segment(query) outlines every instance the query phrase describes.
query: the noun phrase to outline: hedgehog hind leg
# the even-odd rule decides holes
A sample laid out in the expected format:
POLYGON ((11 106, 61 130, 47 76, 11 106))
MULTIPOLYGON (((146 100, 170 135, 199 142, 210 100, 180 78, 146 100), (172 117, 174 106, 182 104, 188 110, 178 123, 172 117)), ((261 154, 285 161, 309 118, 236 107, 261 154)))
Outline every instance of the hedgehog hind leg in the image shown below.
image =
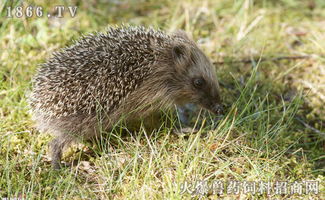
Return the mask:
POLYGON ((61 167, 61 160, 64 148, 68 146, 72 143, 73 139, 74 138, 64 135, 59 135, 51 141, 50 146, 50 152, 52 160, 52 165, 53 169, 60 169, 61 167))

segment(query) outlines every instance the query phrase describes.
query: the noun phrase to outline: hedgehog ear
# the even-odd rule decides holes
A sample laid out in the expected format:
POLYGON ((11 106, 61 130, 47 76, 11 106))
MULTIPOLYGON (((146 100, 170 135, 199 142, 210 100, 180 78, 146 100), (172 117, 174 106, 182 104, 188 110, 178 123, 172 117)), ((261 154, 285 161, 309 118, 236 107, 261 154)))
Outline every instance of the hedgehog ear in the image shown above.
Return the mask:
POLYGON ((172 47, 172 55, 174 62, 177 67, 183 67, 187 65, 188 64, 189 56, 189 51, 187 47, 185 45, 181 44, 176 44, 176 45, 172 47))
POLYGON ((187 40, 190 40, 186 32, 182 30, 177 30, 173 32, 173 36, 187 40))

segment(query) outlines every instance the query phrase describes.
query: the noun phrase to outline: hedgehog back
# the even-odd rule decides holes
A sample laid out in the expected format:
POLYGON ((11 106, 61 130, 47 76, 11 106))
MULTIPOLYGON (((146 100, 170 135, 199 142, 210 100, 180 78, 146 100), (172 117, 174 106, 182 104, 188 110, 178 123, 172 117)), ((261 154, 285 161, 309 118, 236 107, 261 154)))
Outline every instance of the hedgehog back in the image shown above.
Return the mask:
POLYGON ((48 117, 57 117, 68 116, 82 113, 87 114, 95 113, 99 109, 103 109, 108 112, 118 108, 122 101, 139 86, 146 79, 152 74, 153 67, 157 61, 157 50, 154 46, 163 48, 164 44, 171 40, 170 36, 166 35, 162 32, 140 27, 132 27, 128 28, 111 28, 105 33, 98 33, 87 36, 83 38, 75 44, 52 55, 54 56, 41 66, 34 80, 34 85, 30 101, 31 106, 34 111, 48 117))

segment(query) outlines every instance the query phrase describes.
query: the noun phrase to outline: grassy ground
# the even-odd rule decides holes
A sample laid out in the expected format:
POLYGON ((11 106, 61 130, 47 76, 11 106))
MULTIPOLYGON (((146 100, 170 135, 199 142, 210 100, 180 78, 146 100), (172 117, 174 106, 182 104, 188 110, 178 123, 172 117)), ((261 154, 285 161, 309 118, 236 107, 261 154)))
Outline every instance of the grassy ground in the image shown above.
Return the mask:
MULTIPOLYGON (((324 199, 325 131, 325 2, 321 0, 267 0, 171 1, 114 1, 107 3, 101 0, 81 1, 25 1, 24 5, 42 6, 44 12, 53 14, 54 5, 78 5, 76 17, 72 18, 67 13, 64 18, 35 17, 31 18, 7 18, 7 6, 16 6, 21 4, 5 0, 0 3, 1 16, 0 21, 0 198, 59 199, 175 199, 206 198, 275 199, 324 199), (170 31, 181 28, 187 31, 198 43, 216 65, 218 77, 223 86, 223 99, 228 106, 226 115, 211 125, 197 125, 199 132, 188 135, 173 134, 172 127, 164 126, 160 129, 151 133, 141 130, 124 138, 117 130, 98 145, 78 145, 68 151, 63 160, 68 163, 79 160, 74 167, 55 171, 51 169, 47 143, 51 140, 50 134, 40 133, 34 129, 28 111, 25 94, 31 87, 30 81, 38 65, 46 60, 53 51, 73 43, 72 41, 89 32, 103 30, 109 25, 120 23, 151 26, 170 31), (212 189, 201 196, 194 186, 199 189, 200 180, 206 180, 211 187, 213 181, 222 181, 231 186, 229 181, 271 181, 276 188, 276 181, 288 181, 288 194, 277 195, 274 189, 269 196, 265 193, 252 195, 243 191, 236 195, 226 194, 227 190, 220 196, 212 193, 212 189), (319 194, 306 194, 305 187, 301 194, 290 194, 290 184, 295 181, 302 182, 308 180, 317 180, 319 184, 319 194), (279 60, 279 56, 307 56, 308 58, 279 60), (260 57, 266 58, 263 62, 258 62, 260 57), (236 62, 244 59, 252 62, 236 62)), ((204 122, 209 122, 210 118, 202 118, 204 122)))

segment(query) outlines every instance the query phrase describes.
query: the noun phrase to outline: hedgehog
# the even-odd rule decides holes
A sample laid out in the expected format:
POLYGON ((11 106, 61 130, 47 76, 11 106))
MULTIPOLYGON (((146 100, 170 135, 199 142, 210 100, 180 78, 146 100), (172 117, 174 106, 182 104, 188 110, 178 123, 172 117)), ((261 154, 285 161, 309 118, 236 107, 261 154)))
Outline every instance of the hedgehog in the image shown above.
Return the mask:
POLYGON ((109 28, 104 32, 97 32, 84 36, 72 45, 56 52, 43 64, 39 68, 33 80, 33 87, 29 97, 30 111, 39 131, 52 133, 55 137, 50 143, 50 150, 53 168, 59 169, 63 150, 76 140, 96 138, 100 135, 99 120, 104 130, 110 130, 122 119, 130 123, 134 120, 143 118, 158 110, 170 108, 174 106, 181 106, 187 103, 194 103, 216 114, 220 114, 222 108, 217 77, 213 66, 207 57, 187 35, 184 31, 178 30, 168 34, 160 30, 138 26, 119 26, 109 28))

